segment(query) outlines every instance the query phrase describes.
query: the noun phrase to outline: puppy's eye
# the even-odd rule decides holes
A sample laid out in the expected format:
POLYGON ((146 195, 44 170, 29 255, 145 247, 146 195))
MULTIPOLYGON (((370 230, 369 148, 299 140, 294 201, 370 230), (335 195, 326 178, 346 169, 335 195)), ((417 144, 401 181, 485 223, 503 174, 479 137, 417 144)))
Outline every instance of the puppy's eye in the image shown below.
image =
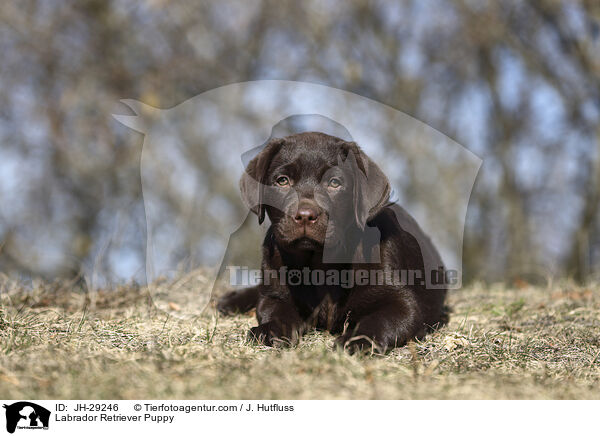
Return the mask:
POLYGON ((284 187, 290 185, 290 181, 288 177, 286 176, 279 176, 276 180, 277 185, 284 187))
POLYGON ((333 177, 335 178, 331 178, 329 182, 329 187, 335 189, 339 188, 342 184, 341 180, 337 178, 333 177))

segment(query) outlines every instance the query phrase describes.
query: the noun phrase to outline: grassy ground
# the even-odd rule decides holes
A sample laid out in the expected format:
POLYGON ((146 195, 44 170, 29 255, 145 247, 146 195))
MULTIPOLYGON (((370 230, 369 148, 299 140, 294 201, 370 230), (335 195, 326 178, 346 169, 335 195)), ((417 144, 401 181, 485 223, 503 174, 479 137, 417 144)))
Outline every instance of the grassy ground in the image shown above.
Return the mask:
MULTIPOLYGON (((296 349, 277 349, 245 344, 245 331, 256 322, 251 315, 220 319, 211 308, 195 318, 182 319, 151 308, 147 291, 133 287, 91 295, 72 293, 68 285, 38 285, 33 292, 24 293, 18 286, 5 280, 0 282, 0 398, 129 399, 139 398, 268 399, 577 399, 600 398, 600 285, 581 288, 565 285, 546 288, 489 286, 477 285, 451 292, 449 302, 453 310, 449 325, 424 339, 384 356, 351 356, 331 349, 334 337, 321 333, 310 333, 296 349)), ((172 304, 172 312, 181 310, 178 304, 172 304)))

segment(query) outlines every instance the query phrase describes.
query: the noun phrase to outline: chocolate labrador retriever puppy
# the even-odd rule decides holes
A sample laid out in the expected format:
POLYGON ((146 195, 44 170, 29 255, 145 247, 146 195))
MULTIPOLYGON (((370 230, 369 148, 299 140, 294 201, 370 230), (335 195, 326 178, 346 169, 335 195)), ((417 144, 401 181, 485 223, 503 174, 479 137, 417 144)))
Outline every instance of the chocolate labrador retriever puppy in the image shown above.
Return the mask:
POLYGON ((275 345, 281 342, 295 343, 308 328, 324 329, 339 335, 335 344, 350 351, 375 349, 381 351, 403 345, 411 339, 423 336, 427 330, 445 322, 444 302, 446 291, 438 286, 434 290, 427 286, 426 274, 442 266, 439 254, 414 220, 401 207, 389 203, 390 184, 381 170, 355 143, 317 132, 305 132, 269 141, 260 153, 249 163, 240 183, 242 197, 246 205, 257 215, 260 224, 267 214, 271 222, 263 242, 262 282, 257 286, 227 294, 218 301, 217 308, 223 313, 245 312, 255 307, 259 326, 250 329, 249 338, 267 345, 275 345), (390 279, 392 271, 403 273, 400 281, 390 279), (339 282, 344 278, 352 277, 351 281, 339 282))

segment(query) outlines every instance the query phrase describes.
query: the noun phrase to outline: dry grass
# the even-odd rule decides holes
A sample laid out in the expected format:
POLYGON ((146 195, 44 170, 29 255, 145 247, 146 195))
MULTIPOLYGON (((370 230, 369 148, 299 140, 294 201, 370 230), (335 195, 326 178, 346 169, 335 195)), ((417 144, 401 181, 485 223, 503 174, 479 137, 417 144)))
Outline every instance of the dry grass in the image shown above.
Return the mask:
POLYGON ((308 334, 297 348, 277 349, 245 344, 245 331, 256 321, 250 316, 219 318, 212 309, 190 319, 180 319, 157 310, 148 304, 147 290, 129 287, 90 296, 73 291, 69 284, 38 284, 34 290, 25 292, 12 282, 0 281, 0 398, 127 399, 139 398, 272 399, 510 399, 551 398, 555 399, 600 398, 600 285, 581 288, 565 285, 548 288, 474 285, 462 290, 451 292, 450 301, 453 311, 450 324, 419 343, 415 343, 384 356, 352 356, 332 350, 333 336, 321 333, 308 334))

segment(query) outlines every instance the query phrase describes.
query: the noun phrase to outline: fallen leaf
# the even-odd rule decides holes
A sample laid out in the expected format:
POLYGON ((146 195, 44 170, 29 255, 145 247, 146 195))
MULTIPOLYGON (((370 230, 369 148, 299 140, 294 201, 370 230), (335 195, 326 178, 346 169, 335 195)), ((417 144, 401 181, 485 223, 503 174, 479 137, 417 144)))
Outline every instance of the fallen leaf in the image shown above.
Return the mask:
POLYGON ((448 351, 451 351, 459 347, 465 347, 469 345, 468 339, 463 336, 459 335, 449 335, 444 338, 444 343, 443 347, 448 351))

